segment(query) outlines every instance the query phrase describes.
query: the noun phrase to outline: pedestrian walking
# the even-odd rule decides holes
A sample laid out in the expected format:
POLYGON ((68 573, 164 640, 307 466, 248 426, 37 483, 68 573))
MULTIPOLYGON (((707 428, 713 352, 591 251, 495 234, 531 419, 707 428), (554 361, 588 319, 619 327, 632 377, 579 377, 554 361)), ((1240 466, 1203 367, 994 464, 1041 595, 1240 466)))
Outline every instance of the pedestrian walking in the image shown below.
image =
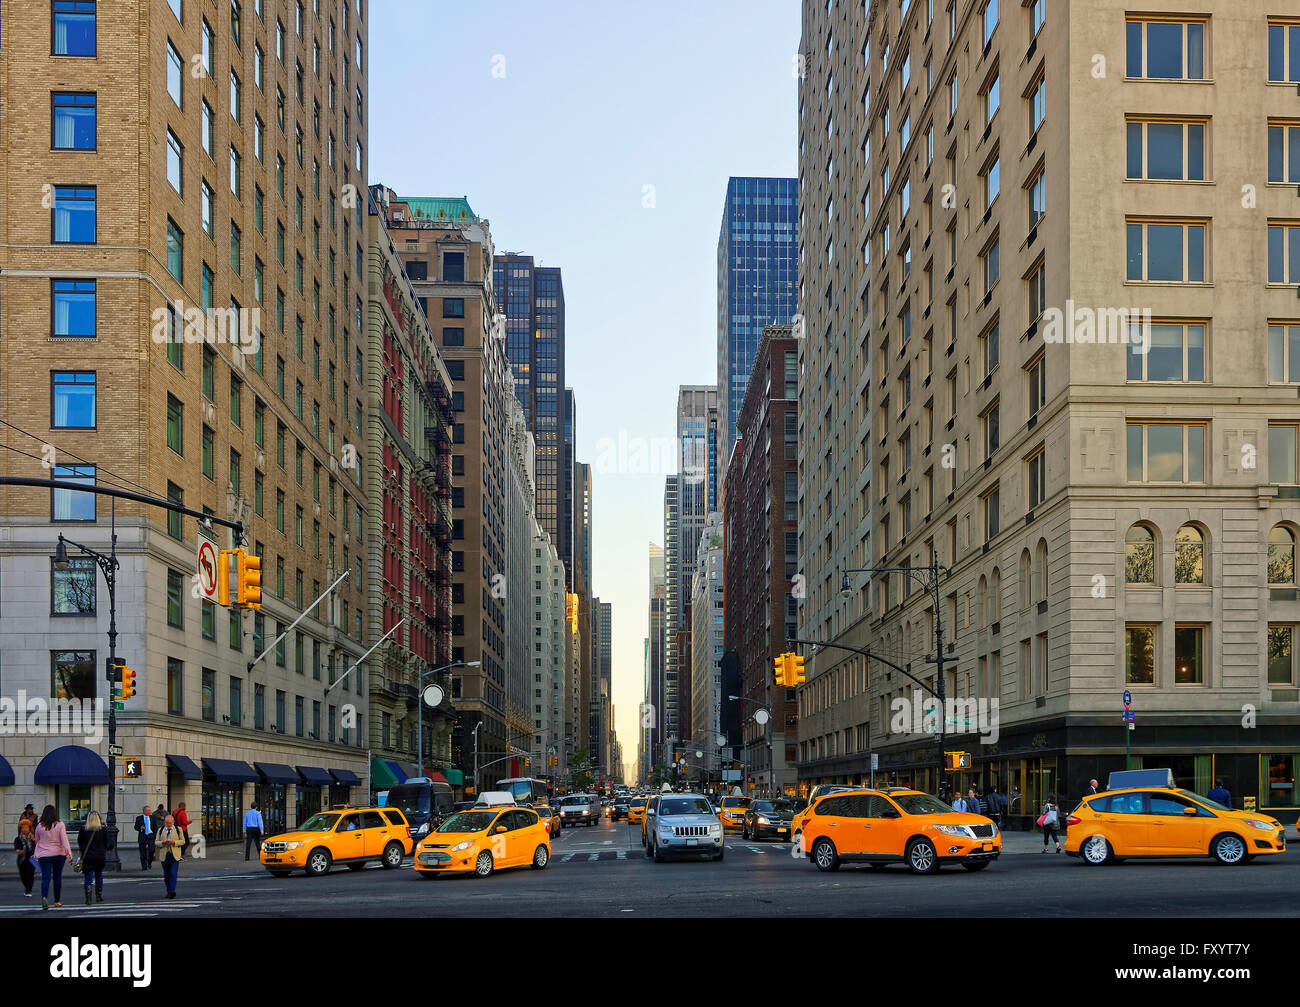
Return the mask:
POLYGON ((190 821, 186 812, 186 805, 182 801, 177 807, 174 817, 177 827, 181 829, 185 839, 185 851, 190 843, 189 830, 190 821))
POLYGON ((260 858, 261 839, 264 823, 255 801, 244 815, 243 824, 246 839, 245 850, 245 861, 249 860, 251 851, 255 846, 260 858))
POLYGON ((78 839, 84 883, 85 905, 92 905, 92 882, 94 887, 94 899, 102 903, 103 870, 107 859, 108 847, 108 833, 98 812, 92 811, 88 814, 85 824, 79 833, 78 839))
POLYGON ((1049 839, 1055 842, 1057 854, 1062 853, 1062 847, 1057 829, 1059 821, 1058 808, 1056 802, 1057 798, 1055 794, 1049 794, 1040 816, 1038 822, 1043 831, 1044 842, 1043 853, 1049 852, 1049 839))
POLYGON ((52 879, 55 908, 62 907, 61 899, 62 875, 65 864, 71 863, 73 859, 64 823, 60 821, 54 805, 46 805, 35 830, 35 855, 41 871, 42 909, 49 909, 48 897, 52 879))
POLYGON ((958 792, 951 805, 956 812, 961 813, 966 813, 966 803, 964 797, 958 792))
POLYGON ((154 826, 150 807, 146 805, 143 809, 143 813, 136 816, 134 825, 137 835, 142 870, 147 870, 151 868, 154 859, 156 834, 157 830, 154 826))
POLYGON ((970 786, 966 803, 968 813, 983 815, 985 812, 974 786, 970 786))
POLYGON ((1232 803, 1231 794, 1224 785, 1224 783, 1221 779, 1216 781, 1216 786, 1208 792, 1208 798, 1228 808, 1232 808, 1232 803))
POLYGON ((1082 799, 1095 795, 1099 792, 1098 787, 1098 781, 1095 779, 1091 779, 1081 795, 1082 799))
POLYGON ((985 801, 987 808, 987 816, 993 820, 1000 830, 1002 826, 1002 813, 1003 807, 1001 801, 1001 796, 996 788, 990 788, 985 795, 985 801))
POLYGON ((23 816, 18 823, 18 831, 14 843, 18 873, 24 887, 26 897, 31 898, 36 869, 35 858, 35 840, 31 821, 23 816))
POLYGON ((170 812, 161 804, 155 807, 152 817, 152 830, 155 834, 161 831, 164 824, 165 817, 170 812))
POLYGON ((180 829, 176 827, 174 816, 165 815, 163 826, 159 831, 156 843, 162 865, 168 900, 175 898, 180 863, 183 855, 184 837, 180 829))
POLYGON ((28 821, 33 837, 38 821, 38 817, 32 804, 28 803, 20 817, 19 822, 28 821))

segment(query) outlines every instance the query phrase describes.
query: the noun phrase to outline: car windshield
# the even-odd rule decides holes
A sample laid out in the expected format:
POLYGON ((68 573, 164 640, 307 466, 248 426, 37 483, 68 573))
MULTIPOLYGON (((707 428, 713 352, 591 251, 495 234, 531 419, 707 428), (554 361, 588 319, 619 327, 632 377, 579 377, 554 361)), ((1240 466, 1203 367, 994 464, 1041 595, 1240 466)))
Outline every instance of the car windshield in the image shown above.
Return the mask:
POLYGON ((751 808, 757 812, 772 812, 774 808, 773 802, 766 800, 759 800, 752 803, 751 808))
POLYGON ((467 833, 485 831, 496 818, 497 812, 491 811, 468 811, 455 814, 450 817, 436 830, 442 833, 467 833))
POLYGON ((590 804, 590 798, 583 796, 564 797, 561 802, 562 806, 580 806, 590 804))
POLYGON ((340 817, 338 814, 332 814, 318 813, 309 818, 305 823, 298 827, 298 832, 328 832, 332 830, 340 817))
POLYGON ((727 808, 744 808, 748 806, 749 802, 749 798, 727 797, 722 800, 722 807, 727 808))
POLYGON ((630 803, 630 807, 638 809, 642 809, 646 807, 647 801, 643 797, 642 799, 638 799, 630 803))
POLYGON ((893 799, 905 813, 915 815, 956 813, 949 805, 928 794, 899 795, 893 799))
POLYGON ((712 809, 704 798, 671 798, 660 800, 657 814, 661 816, 704 815, 712 815, 712 809))
POLYGON ((1218 810, 1231 811, 1232 809, 1220 803, 1205 797, 1186 790, 1179 790, 1175 791, 1180 795, 1193 800, 1211 809, 1218 810))
POLYGON ((387 801, 387 806, 394 807, 409 816, 413 814, 427 814, 430 809, 430 789, 426 787, 417 785, 400 785, 390 789, 387 801))

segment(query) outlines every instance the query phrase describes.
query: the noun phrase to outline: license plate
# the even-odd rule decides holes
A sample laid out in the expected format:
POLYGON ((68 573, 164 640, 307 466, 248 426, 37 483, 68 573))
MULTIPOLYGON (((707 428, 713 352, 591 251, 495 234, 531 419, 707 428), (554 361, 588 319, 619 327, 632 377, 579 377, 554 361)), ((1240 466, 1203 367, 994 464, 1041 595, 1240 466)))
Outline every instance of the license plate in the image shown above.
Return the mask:
POLYGON ((689 847, 696 846, 698 845, 698 839, 687 839, 686 845, 689 847))
POLYGON ((984 852, 989 852, 993 850, 993 845, 988 843, 984 843, 982 848, 984 852))
POLYGON ((277 857, 268 857, 264 858, 266 863, 277 863, 281 860, 277 857))
POLYGON ((786 833, 787 829, 783 827, 779 827, 777 830, 778 833, 786 833))

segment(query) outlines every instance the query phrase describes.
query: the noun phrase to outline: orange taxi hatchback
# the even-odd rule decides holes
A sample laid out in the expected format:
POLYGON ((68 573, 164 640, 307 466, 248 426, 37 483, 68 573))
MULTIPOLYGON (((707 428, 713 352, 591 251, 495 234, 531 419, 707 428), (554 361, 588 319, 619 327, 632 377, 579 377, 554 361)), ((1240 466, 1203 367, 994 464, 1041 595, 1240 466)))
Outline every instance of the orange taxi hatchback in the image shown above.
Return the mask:
POLYGON ((1189 791, 1169 788, 1121 789, 1088 797, 1067 817, 1066 853, 1090 865, 1101 865, 1124 857, 1170 857, 1191 856, 1210 857, 1222 864, 1248 863, 1257 855, 1277 855, 1287 850, 1283 825, 1272 817, 1255 812, 1236 811, 1189 791))
POLYGON ((893 863, 905 863, 914 874, 934 874, 945 864, 959 863, 970 872, 984 869, 1002 853, 1001 832, 992 820, 981 815, 958 812, 934 796, 915 790, 893 788, 886 790, 862 790, 831 794, 817 801, 815 806, 796 815, 794 828, 801 830, 802 849, 820 871, 835 871, 845 862, 866 862, 875 870, 893 863))
POLYGON ((548 865, 551 853, 549 827, 533 809, 509 806, 504 808, 475 808, 454 814, 417 844, 414 859, 414 870, 425 879, 448 873, 470 873, 485 878, 498 869, 527 866, 540 870, 548 865))

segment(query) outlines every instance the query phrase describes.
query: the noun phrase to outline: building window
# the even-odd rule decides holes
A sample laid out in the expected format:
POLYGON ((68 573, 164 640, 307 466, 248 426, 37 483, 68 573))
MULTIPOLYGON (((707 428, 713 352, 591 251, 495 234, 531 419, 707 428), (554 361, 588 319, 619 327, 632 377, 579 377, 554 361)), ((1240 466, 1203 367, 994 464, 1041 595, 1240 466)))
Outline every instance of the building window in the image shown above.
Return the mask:
POLYGON ((1174 635, 1175 685, 1206 685, 1204 648, 1205 634, 1205 626, 1194 626, 1176 625, 1174 635))
POLYGON ((1267 632, 1267 681, 1269 685, 1278 685, 1287 686, 1296 684, 1295 653, 1296 625, 1269 624, 1267 632))
POLYGON ((1147 382, 1204 382, 1205 323, 1154 322, 1147 326, 1140 322, 1131 322, 1128 329, 1127 380, 1147 382), (1147 339, 1142 338, 1144 326, 1147 330, 1147 339), (1147 352, 1140 352, 1145 344, 1147 352))
POLYGON ((169 215, 167 222, 166 264, 169 273, 179 282, 183 282, 183 259, 184 233, 169 215))
POLYGON ((1156 568, 1155 551, 1155 539, 1153 531, 1147 526, 1138 524, 1129 528, 1125 540, 1125 583, 1132 585, 1154 585, 1156 568))
POLYGON ((201 716, 203 720, 211 722, 215 721, 215 706, 216 672, 208 668, 202 668, 201 716))
POLYGON ((51 92, 52 112, 52 126, 51 147, 56 150, 75 150, 94 151, 96 147, 96 95, 92 93, 66 92, 51 92))
POLYGON ((1127 177, 1131 179, 1205 181, 1205 140, 1206 124, 1202 121, 1152 121, 1129 119, 1127 123, 1127 177))
POLYGON ((51 615, 94 615, 96 611, 96 584, 97 568, 94 559, 82 557, 75 558, 69 557, 67 569, 60 570, 51 563, 51 615))
POLYGON ((1036 133, 1045 119, 1046 110, 1045 95, 1045 77, 1040 77, 1034 86, 1029 97, 1030 119, 1030 127, 1031 133, 1036 133))
POLYGON ((1000 157, 994 156, 981 173, 981 178, 983 186, 984 202, 985 210, 990 209, 1000 193, 1000 157))
POLYGON ((1028 489, 1028 509, 1032 510, 1039 506, 1045 498, 1045 451, 1041 445, 1028 458, 1026 462, 1028 489))
POLYGON ((1000 446, 1000 439, 999 400, 995 399, 991 405, 981 414, 982 437, 985 459, 991 458, 1000 446))
POLYGON ((1156 625, 1127 625, 1126 630, 1125 685, 1155 685, 1156 625))
POLYGON ((990 491, 981 496, 983 515, 984 540, 986 544, 998 535, 1000 525, 1000 496, 999 487, 995 485, 990 491))
POLYGON ((1205 482, 1205 452, 1206 426, 1198 424, 1129 423, 1127 427, 1127 477, 1130 482, 1171 483, 1205 482))
MULTIPOLYGON (((51 331, 53 336, 70 337, 94 337, 96 333, 96 280, 59 280, 52 280, 52 316, 51 331)), ((1296 361, 1300 368, 1300 357, 1296 361)))
POLYGON ((96 219, 97 191, 95 187, 77 186, 55 186, 54 199, 51 211, 51 230, 53 243, 93 244, 96 240, 96 219))
POLYGON ((1203 533, 1195 525, 1187 524, 1180 527, 1175 537, 1174 574, 1175 584, 1203 585, 1205 581, 1205 546, 1203 533))
POLYGON ((209 427, 203 424, 201 443, 201 462, 202 474, 210 480, 214 479, 214 468, 215 436, 214 431, 209 427))
POLYGON ((172 627, 183 628, 183 575, 178 571, 167 569, 167 624, 172 627))
POLYGON ((92 0, 53 0, 52 55, 96 57, 96 3, 92 0))
POLYGON ((169 394, 167 401, 167 419, 166 436, 167 446, 179 455, 183 455, 183 404, 176 398, 169 394))
POLYGON ((1280 284, 1300 284, 1300 223, 1270 221, 1268 228, 1268 282, 1280 284))
MULTIPOLYGON (((51 513, 53 521, 83 521, 92 522, 96 520, 96 494, 56 488, 51 490, 51 513)), ((55 465, 52 470, 52 476, 54 480, 82 485, 94 486, 96 482, 96 465, 55 465)))
MULTIPOLYGON (((168 510, 167 517, 167 534, 177 540, 183 540, 182 524, 183 516, 179 511, 168 510)), ((184 506, 184 494, 182 488, 169 480, 167 484, 167 496, 168 502, 178 506, 184 506)))
POLYGON ((1272 528, 1268 536, 1267 549, 1267 575, 1269 585, 1295 585, 1295 534, 1288 528, 1278 524, 1272 528))
POLYGON ((1268 24, 1268 81, 1276 83, 1300 83, 1300 23, 1290 22, 1272 23, 1268 24))
POLYGON ((1045 354, 1040 352, 1026 367, 1028 384, 1028 395, 1029 417, 1035 417, 1046 402, 1045 370, 1045 354))
POLYGON ((51 373, 52 393, 51 427, 55 429, 94 429, 96 425, 96 372, 74 372, 55 371, 51 373))
MULTIPOLYGON (((1126 223, 1127 261, 1127 280, 1141 282, 1204 282, 1206 278, 1206 245, 1208 221, 1169 221, 1128 219, 1126 223)), ((1273 244, 1272 230, 1270 226, 1270 250, 1273 244)), ((1270 254, 1270 272, 1273 259, 1270 254)))
POLYGON ((1028 199, 1029 214, 1031 227, 1036 227, 1045 215, 1046 199, 1045 176, 1045 170, 1040 168, 1031 178, 1026 188, 1028 199))
POLYGON ((1148 21, 1132 18, 1127 23, 1126 57, 1126 76, 1130 78, 1177 80, 1207 80, 1205 61, 1206 21, 1148 21))
POLYGON ((167 662, 167 703, 168 713, 172 715, 183 715, 183 662, 177 659, 168 657, 167 662))
POLYGON ((1297 461, 1298 433, 1300 427, 1293 423, 1270 423, 1268 429, 1268 448, 1269 484, 1293 485, 1297 483, 1298 466, 1297 461))
POLYGON ((1288 323, 1270 322, 1268 329, 1269 355, 1268 362, 1268 379, 1270 383, 1300 383, 1300 323, 1288 323))
POLYGON ((96 698, 97 672, 96 652, 92 650, 51 650, 51 688, 50 695, 56 699, 92 699, 96 698))

